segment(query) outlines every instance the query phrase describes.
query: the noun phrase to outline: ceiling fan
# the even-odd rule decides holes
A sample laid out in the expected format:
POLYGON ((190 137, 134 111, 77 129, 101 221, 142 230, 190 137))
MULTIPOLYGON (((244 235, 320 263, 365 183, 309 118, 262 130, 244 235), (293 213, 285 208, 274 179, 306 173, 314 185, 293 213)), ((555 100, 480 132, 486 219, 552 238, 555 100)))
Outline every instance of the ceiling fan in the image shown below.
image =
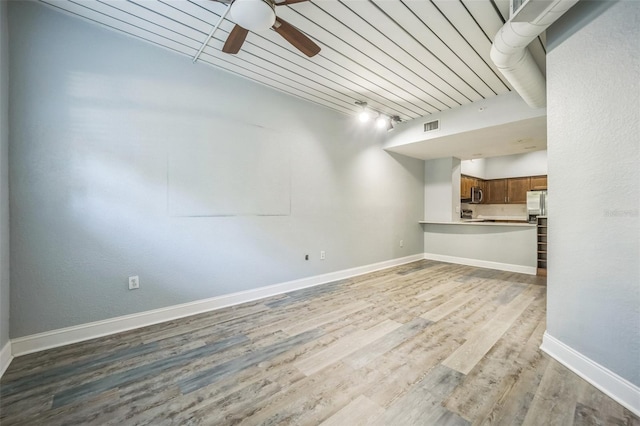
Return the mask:
POLYGON ((244 42, 249 31, 258 32, 271 28, 279 34, 293 46, 310 58, 321 51, 319 46, 295 27, 276 15, 275 6, 289 5, 309 0, 212 0, 222 3, 230 4, 229 9, 231 15, 236 24, 230 33, 222 49, 226 53, 234 54, 238 53, 244 42))

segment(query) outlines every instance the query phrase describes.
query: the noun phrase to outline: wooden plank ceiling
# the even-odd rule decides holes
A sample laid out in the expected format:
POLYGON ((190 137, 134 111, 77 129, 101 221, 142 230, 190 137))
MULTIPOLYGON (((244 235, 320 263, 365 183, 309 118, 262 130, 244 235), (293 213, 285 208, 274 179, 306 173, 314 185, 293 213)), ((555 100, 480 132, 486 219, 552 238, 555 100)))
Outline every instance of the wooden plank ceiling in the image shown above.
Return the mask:
MULTIPOLYGON (((512 89, 493 64, 489 56, 492 39, 508 17, 508 0, 314 0, 276 8, 277 15, 300 29, 323 49, 311 59, 304 56, 272 30, 249 34, 240 52, 236 55, 224 54, 221 49, 234 24, 230 15, 222 24, 200 56, 200 61, 284 92, 347 114, 355 114, 360 110, 355 101, 363 101, 376 111, 408 120, 508 92, 512 89)), ((40 0, 50 6, 185 55, 185 61, 193 58, 228 5, 211 0, 40 0)), ((543 72, 545 68, 544 40, 539 39, 529 47, 543 72)))

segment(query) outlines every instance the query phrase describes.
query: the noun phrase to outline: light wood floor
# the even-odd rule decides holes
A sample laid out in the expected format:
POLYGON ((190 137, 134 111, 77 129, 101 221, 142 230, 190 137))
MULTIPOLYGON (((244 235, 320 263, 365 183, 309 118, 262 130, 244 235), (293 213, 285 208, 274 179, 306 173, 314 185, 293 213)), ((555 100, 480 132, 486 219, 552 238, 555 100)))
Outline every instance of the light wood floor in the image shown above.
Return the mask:
POLYGON ((104 338, 15 358, 0 382, 0 423, 4 425, 140 424, 161 425, 366 425, 640 425, 638 418, 537 349, 545 329, 546 286, 543 278, 429 261, 421 261, 388 270, 104 338))

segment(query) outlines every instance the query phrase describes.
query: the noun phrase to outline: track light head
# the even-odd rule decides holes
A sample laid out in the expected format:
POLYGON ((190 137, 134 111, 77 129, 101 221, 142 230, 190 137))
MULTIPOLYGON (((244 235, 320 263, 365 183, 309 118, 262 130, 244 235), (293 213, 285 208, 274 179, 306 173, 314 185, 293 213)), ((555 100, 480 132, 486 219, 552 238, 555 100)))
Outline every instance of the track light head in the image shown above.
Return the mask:
POLYGON ((388 122, 387 131, 393 131, 396 124, 401 122, 401 120, 399 116, 391 116, 388 122))
POLYGON ((355 104, 361 108, 361 110, 358 115, 358 118, 361 123, 365 123, 371 120, 375 113, 377 115, 377 119, 375 120, 375 124, 376 128, 381 129, 385 129, 389 131, 393 130, 395 124, 401 122, 400 116, 394 115, 392 116, 381 113, 376 110, 373 110, 368 107, 367 102, 361 101, 356 101, 355 104))
POLYGON ((386 115, 379 114, 377 119, 376 120, 376 127, 379 129, 383 129, 388 127, 390 123, 390 121, 389 117, 385 116, 386 115))
POLYGON ((358 118, 361 123, 363 123, 368 122, 371 117, 369 112, 367 109, 367 103, 362 101, 356 101, 355 103, 362 108, 361 112, 358 114, 358 118))

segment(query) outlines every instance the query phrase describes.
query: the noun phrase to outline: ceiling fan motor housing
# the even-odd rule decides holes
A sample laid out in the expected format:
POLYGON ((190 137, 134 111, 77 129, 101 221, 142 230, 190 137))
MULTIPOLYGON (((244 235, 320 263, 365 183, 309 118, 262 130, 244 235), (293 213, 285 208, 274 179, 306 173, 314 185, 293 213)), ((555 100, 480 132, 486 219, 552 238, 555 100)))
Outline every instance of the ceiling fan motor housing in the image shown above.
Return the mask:
POLYGON ((274 25, 276 17, 274 4, 268 0, 235 0, 231 7, 230 13, 233 19, 237 24, 246 29, 252 31, 263 31, 269 29, 274 25))

